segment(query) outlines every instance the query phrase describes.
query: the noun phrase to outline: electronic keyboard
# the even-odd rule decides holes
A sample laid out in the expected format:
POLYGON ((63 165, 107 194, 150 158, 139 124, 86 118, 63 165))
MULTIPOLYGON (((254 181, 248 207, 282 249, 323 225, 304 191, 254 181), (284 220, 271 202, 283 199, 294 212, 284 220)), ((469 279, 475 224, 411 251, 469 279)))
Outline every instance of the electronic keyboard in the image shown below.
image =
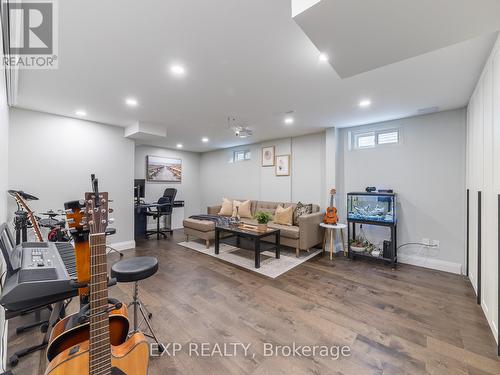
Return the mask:
POLYGON ((68 242, 26 242, 14 247, 7 257, 8 271, 0 298, 0 303, 5 309, 14 311, 31 309, 49 302, 68 298, 78 294, 75 287, 76 273, 76 261, 73 246, 68 242))

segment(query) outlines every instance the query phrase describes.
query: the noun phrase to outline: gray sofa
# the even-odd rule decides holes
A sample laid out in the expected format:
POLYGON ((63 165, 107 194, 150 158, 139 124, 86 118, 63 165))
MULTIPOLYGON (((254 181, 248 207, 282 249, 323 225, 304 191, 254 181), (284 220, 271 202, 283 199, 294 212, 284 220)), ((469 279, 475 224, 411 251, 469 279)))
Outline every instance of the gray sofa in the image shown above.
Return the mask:
MULTIPOLYGON (((300 250, 307 251, 311 248, 321 244, 323 239, 323 229, 319 225, 323 220, 324 214, 317 205, 313 205, 313 213, 305 215, 299 217, 298 226, 291 226, 276 224, 272 221, 267 225, 272 228, 276 228, 280 229, 280 240, 282 245, 292 247, 296 249, 296 256, 299 256, 300 250)), ((183 225, 187 240, 191 236, 205 240, 207 248, 215 237, 215 225, 213 222, 193 219, 188 218, 184 220, 183 225)), ((292 203, 259 201, 251 201, 251 212, 253 217, 257 211, 263 211, 268 212, 274 215, 277 206, 281 205, 286 208, 292 205, 295 209, 296 204, 292 203)), ((207 213, 217 215, 220 211, 221 205, 207 207, 207 213)), ((246 223, 256 224, 256 220, 248 218, 243 218, 240 220, 246 223)))

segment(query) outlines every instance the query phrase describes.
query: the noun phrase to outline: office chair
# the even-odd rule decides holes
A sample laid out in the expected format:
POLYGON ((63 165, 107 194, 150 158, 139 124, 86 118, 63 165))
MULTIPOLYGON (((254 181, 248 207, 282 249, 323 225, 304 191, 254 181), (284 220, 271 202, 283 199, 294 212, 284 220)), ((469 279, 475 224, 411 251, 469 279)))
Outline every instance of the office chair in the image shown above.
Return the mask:
POLYGON ((158 205, 154 211, 150 207, 146 213, 146 216, 150 216, 157 221, 157 226, 156 230, 146 230, 146 236, 148 239, 150 235, 156 234, 158 241, 161 234, 164 238, 168 238, 167 233, 172 233, 171 228, 166 228, 163 230, 160 229, 160 223, 161 217, 166 216, 171 216, 173 204, 168 197, 160 197, 158 201, 158 205))
MULTIPOLYGON (((164 192, 163 197, 165 197, 169 198, 173 206, 173 202, 174 203, 177 191, 177 189, 173 188, 166 188, 164 192)), ((173 232, 171 222, 172 216, 171 218, 171 215, 167 217, 168 223, 169 232, 172 236, 173 232)))

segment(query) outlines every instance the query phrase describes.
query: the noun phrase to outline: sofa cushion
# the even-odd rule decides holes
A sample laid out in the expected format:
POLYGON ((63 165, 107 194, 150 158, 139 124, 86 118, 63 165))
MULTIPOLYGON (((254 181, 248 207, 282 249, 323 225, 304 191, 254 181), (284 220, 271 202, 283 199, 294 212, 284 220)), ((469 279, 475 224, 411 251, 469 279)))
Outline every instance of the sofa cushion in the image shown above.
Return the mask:
POLYGON ((298 202, 294 211, 293 216, 293 225, 299 225, 299 218, 300 216, 313 213, 313 205, 311 204, 304 204, 300 202, 298 202))
POLYGON ((218 215, 227 216, 231 216, 233 212, 233 201, 230 200, 226 198, 223 198, 222 205, 218 215))
POLYGON ((256 205, 255 213, 260 212, 260 211, 269 213, 274 216, 276 208, 281 203, 277 202, 274 202, 258 201, 256 205))
POLYGON ((293 223, 293 207, 289 206, 291 207, 283 208, 280 204, 276 209, 274 217, 274 222, 278 224, 287 225, 291 226, 293 223))
POLYGON ((251 207, 251 201, 247 200, 243 202, 235 200, 233 202, 233 209, 232 216, 235 217, 239 214, 240 218, 252 218, 251 207))
POLYGON ((188 218, 183 220, 183 226, 192 229, 204 232, 214 231, 215 229, 215 223, 211 221, 204 220, 200 220, 192 219, 188 218))
POLYGON ((280 236, 292 239, 299 239, 299 227, 295 226, 292 226, 277 224, 271 221, 268 225, 269 228, 278 229, 280 229, 280 236))
POLYGON ((241 220, 240 221, 246 224, 256 225, 258 224, 257 220, 249 218, 241 218, 241 220))

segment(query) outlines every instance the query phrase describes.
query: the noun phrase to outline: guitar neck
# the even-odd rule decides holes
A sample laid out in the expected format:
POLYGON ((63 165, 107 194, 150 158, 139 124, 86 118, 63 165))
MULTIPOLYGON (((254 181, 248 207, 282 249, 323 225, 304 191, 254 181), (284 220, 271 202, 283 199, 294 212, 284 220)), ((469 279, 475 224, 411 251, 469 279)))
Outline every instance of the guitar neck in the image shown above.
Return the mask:
POLYGON ((32 212, 29 212, 28 215, 33 226, 33 229, 38 242, 43 242, 43 238, 39 227, 38 224, 38 222, 32 212))
POLYGON ((29 218, 34 230, 36 238, 38 242, 43 242, 43 238, 40 229, 38 225, 38 222, 35 217, 32 210, 31 209, 22 197, 17 193, 16 194, 16 200, 20 206, 26 210, 28 217, 29 218))
POLYGON ((90 234, 90 264, 91 268, 90 289, 90 361, 89 365, 91 375, 98 374, 110 374, 111 368, 111 349, 109 335, 109 318, 107 310, 108 306, 107 273, 106 246, 106 240, 105 233, 100 233, 96 234, 90 234))

